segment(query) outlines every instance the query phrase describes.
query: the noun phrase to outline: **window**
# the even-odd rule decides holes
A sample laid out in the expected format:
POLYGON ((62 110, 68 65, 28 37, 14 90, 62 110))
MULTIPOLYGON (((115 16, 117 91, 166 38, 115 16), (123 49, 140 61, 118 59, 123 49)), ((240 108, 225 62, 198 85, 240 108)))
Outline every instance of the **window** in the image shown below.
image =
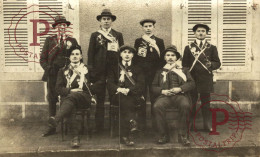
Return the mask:
MULTIPOLYGON (((74 16, 77 9, 72 10, 68 0, 3 0, 0 10, 0 15, 2 20, 0 22, 1 27, 1 31, 4 35, 0 37, 0 42, 2 42, 1 47, 0 57, 1 59, 0 64, 0 68, 1 72, 41 72, 43 71, 39 63, 39 59, 42 48, 46 37, 54 34, 51 24, 53 23, 54 19, 57 15, 64 15, 72 24, 69 31, 71 36, 72 35, 78 39, 78 26, 78 16, 74 16), (44 20, 42 21, 34 22, 37 20, 44 20), (48 24, 49 30, 46 29, 48 24), (38 36, 34 36, 37 32, 38 36), (47 24, 45 24, 47 20, 47 24)), ((74 4, 79 3, 73 0, 74 4)))

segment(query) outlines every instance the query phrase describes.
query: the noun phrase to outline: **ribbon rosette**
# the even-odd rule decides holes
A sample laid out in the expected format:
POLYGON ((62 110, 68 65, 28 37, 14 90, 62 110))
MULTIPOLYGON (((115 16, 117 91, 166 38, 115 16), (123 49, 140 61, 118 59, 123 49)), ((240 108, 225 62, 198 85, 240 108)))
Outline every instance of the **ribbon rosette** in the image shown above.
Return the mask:
POLYGON ((124 78, 125 74, 125 73, 122 69, 120 73, 121 75, 119 79, 120 82, 124 82, 125 80, 125 76, 124 78))
MULTIPOLYGON (((121 73, 119 80, 120 82, 124 82, 125 80, 125 73, 126 75, 125 71, 121 70, 120 75, 121 73)), ((132 72, 127 72, 130 77, 133 75, 132 72)))
POLYGON ((70 49, 72 45, 71 41, 67 41, 66 43, 67 45, 66 49, 70 49))
POLYGON ((163 76, 163 82, 166 82, 166 77, 167 73, 168 72, 164 71, 161 73, 163 76))

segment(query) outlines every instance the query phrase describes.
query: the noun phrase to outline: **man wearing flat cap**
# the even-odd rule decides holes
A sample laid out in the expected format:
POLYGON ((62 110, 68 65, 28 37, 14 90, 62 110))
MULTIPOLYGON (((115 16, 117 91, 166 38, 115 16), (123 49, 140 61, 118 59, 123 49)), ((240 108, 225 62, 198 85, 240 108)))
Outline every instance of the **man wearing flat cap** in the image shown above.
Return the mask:
POLYGON ((107 70, 113 66, 117 65, 118 61, 118 53, 119 47, 123 45, 124 43, 123 37, 122 33, 118 32, 111 28, 112 23, 116 20, 116 16, 112 14, 109 9, 104 9, 101 14, 95 18, 100 22, 100 29, 97 31, 91 34, 89 45, 88 54, 88 65, 90 72, 90 82, 94 83, 101 80, 104 82, 102 86, 100 86, 100 91, 97 95, 97 101, 95 118, 96 126, 96 131, 102 131, 104 127, 104 103, 105 99, 106 87, 105 82, 107 74, 107 70))
POLYGON ((181 65, 181 61, 178 59, 182 56, 177 51, 175 46, 169 47, 164 51, 166 56, 164 56, 166 63, 164 67, 158 70, 153 81, 152 90, 156 99, 153 108, 154 114, 156 121, 156 125, 159 137, 157 144, 164 144, 170 141, 169 132, 166 117, 166 109, 172 107, 179 109, 178 132, 178 142, 179 142, 186 146, 190 144, 188 137, 188 125, 187 120, 191 105, 191 101, 189 93, 195 86, 194 81, 191 76, 188 69, 183 69, 181 65))
MULTIPOLYGON (((193 30, 196 40, 185 47, 182 65, 188 68, 192 76, 195 81, 196 87, 191 93, 192 97, 192 104, 195 105, 197 101, 198 97, 198 93, 200 94, 201 104, 206 104, 202 106, 202 112, 204 128, 205 131, 211 131, 212 129, 210 122, 211 115, 210 108, 210 93, 213 92, 213 75, 212 71, 218 69, 221 65, 216 46, 211 44, 205 39, 210 29, 207 25, 203 24, 196 24, 193 28, 193 30)), ((193 117, 197 107, 193 107, 193 117)))
POLYGON ((136 108, 138 104, 138 98, 141 98, 144 85, 144 78, 142 70, 139 66, 135 65, 132 61, 135 51, 134 47, 128 46, 122 46, 120 49, 120 57, 118 65, 111 68, 108 74, 108 89, 112 99, 112 103, 119 106, 120 116, 119 114, 120 120, 120 139, 121 143, 130 146, 134 145, 134 142, 132 138, 131 133, 137 129, 137 124, 135 116, 136 108))
MULTIPOLYGON (((135 44, 134 46, 137 51, 137 54, 135 58, 135 62, 141 67, 145 75, 145 89, 143 93, 146 99, 147 97, 147 92, 149 91, 150 100, 153 105, 153 101, 154 103, 153 96, 151 90, 151 85, 154 77, 157 70, 163 66, 164 60, 162 56, 162 52, 163 52, 165 48, 163 39, 157 38, 154 34, 154 30, 156 21, 153 19, 144 19, 140 21, 140 26, 141 24, 144 33, 141 38, 139 38, 135 40, 135 44)), ((142 109, 142 113, 140 119, 143 121, 141 125, 145 128, 146 122, 145 124, 146 114, 146 106, 144 105, 142 109)))
MULTIPOLYGON (((58 100, 58 95, 55 89, 56 82, 59 69, 69 64, 70 62, 69 58, 72 48, 79 44, 78 43, 75 38, 73 38, 68 35, 66 35, 66 29, 71 23, 63 16, 59 15, 55 17, 55 21, 52 25, 56 32, 56 35, 47 37, 44 44, 40 57, 40 64, 41 66, 44 70, 44 74, 42 78, 42 80, 47 82, 47 97, 49 104, 49 116, 52 117, 56 115, 56 104, 58 100)), ((54 134, 56 132, 55 128, 50 129, 50 128, 44 132, 42 136, 46 136, 54 134)))

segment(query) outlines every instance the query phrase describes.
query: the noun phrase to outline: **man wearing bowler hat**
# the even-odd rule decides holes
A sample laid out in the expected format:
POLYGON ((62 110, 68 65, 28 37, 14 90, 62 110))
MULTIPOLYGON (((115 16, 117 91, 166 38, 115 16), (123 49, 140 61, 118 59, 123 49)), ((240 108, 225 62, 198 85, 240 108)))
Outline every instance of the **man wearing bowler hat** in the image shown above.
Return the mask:
MULTIPOLYGON (((196 24, 193 28, 193 30, 196 40, 190 44, 185 47, 183 59, 182 63, 183 67, 187 67, 191 73, 192 76, 195 81, 196 87, 191 93, 192 99, 192 104, 195 105, 197 101, 198 97, 198 93, 200 94, 201 104, 203 104, 202 108, 203 124, 205 131, 212 131, 212 128, 210 124, 211 113, 209 109, 210 109, 210 94, 213 90, 213 75, 212 71, 218 69, 221 65, 216 46, 211 44, 205 39, 210 29, 207 25, 203 24, 196 24)), ((195 115, 196 107, 193 108, 193 113, 192 117, 195 115)))
MULTIPOLYGON (((151 85, 154 77, 157 70, 162 67, 163 63, 165 62, 162 56, 163 56, 162 52, 163 52, 165 48, 163 39, 157 38, 154 34, 154 30, 156 21, 153 19, 144 19, 140 21, 140 26, 141 24, 144 33, 141 38, 139 38, 135 40, 135 44, 134 46, 137 51, 137 53, 135 59, 136 64, 138 64, 142 69, 144 73, 145 77, 145 89, 143 93, 146 99, 147 99, 147 93, 149 90, 150 100, 153 105, 154 100, 153 97, 151 90, 151 85)), ((143 124, 143 129, 145 128, 146 122, 145 124, 146 114, 146 106, 144 105, 142 109, 142 114, 140 115, 141 125, 142 126, 143 124)))
POLYGON ((112 24, 116 19, 116 16, 112 14, 109 9, 104 9, 101 14, 95 18, 100 22, 100 29, 97 31, 91 34, 89 45, 88 54, 88 65, 90 72, 90 82, 94 83, 103 79, 103 83, 100 87, 100 91, 97 95, 97 101, 95 118, 96 126, 96 131, 98 132, 103 130, 104 126, 104 104, 106 89, 105 81, 107 74, 107 70, 113 66, 117 65, 118 61, 118 53, 119 47, 123 45, 124 43, 123 37, 122 33, 118 32, 111 28, 112 24))
MULTIPOLYGON (((58 100, 58 95, 55 89, 56 82, 59 69, 70 63, 69 57, 72 49, 74 47, 78 44, 75 38, 69 37, 66 33, 66 29, 71 23, 63 16, 59 15, 55 17, 54 22, 52 25, 53 29, 55 29, 56 33, 56 35, 47 37, 44 44, 40 57, 40 64, 41 66, 44 70, 44 74, 42 78, 43 81, 47 82, 47 97, 49 104, 49 116, 51 117, 56 115, 56 104, 58 100)), ((48 128, 42 135, 42 136, 46 136, 54 134, 56 132, 55 128, 48 128)))

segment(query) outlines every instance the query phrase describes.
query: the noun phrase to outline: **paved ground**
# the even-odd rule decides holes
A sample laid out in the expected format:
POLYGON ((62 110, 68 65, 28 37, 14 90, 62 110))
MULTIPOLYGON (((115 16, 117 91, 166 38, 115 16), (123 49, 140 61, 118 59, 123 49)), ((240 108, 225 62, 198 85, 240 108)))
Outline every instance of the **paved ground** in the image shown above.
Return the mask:
MULTIPOLYGON (((87 156, 96 157, 103 156, 138 157, 145 156, 154 157, 161 156, 165 157, 176 156, 245 156, 260 156, 260 117, 258 118, 253 118, 252 129, 246 129, 243 134, 241 141, 235 144, 235 146, 228 150, 224 150, 223 152, 219 153, 208 151, 202 149, 192 141, 191 147, 184 147, 177 143, 177 134, 172 130, 171 143, 163 145, 159 145, 155 144, 155 137, 150 128, 146 133, 141 133, 136 141, 136 146, 131 148, 119 144, 119 138, 110 138, 108 130, 99 135, 94 135, 88 140, 86 135, 82 137, 81 142, 82 146, 78 149, 70 149, 70 140, 71 136, 69 135, 65 137, 65 141, 61 141, 61 136, 59 130, 57 134, 44 138, 40 136, 45 127, 43 124, 37 123, 15 123, 9 122, 6 124, 0 123, 0 157, 24 157, 33 156, 31 157, 40 156, 56 156, 54 157, 63 156, 87 156)), ((227 135, 231 134, 229 129, 225 128, 221 128, 217 131, 227 135)), ((207 133, 201 133, 201 135, 207 136, 207 133)), ((200 124, 196 127, 201 128, 200 124)))

